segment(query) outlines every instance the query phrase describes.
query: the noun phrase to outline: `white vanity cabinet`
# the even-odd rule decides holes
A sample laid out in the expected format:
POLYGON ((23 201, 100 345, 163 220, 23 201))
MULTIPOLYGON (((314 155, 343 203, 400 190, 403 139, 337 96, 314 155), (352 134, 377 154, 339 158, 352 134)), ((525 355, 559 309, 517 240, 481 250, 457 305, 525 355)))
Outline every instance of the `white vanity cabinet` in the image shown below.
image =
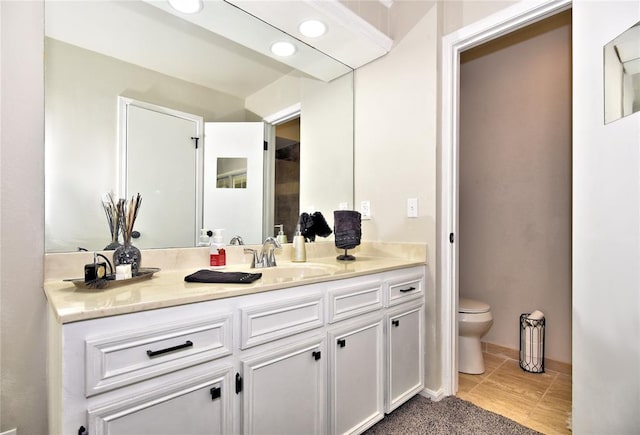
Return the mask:
POLYGON ((385 412, 389 413, 423 389, 424 383, 424 348, 423 339, 424 305, 420 303, 407 306, 402 306, 387 313, 385 325, 387 330, 386 339, 386 385, 385 412))
POLYGON ((211 302, 194 305, 187 305, 69 323, 61 325, 52 320, 49 329, 49 374, 50 432, 62 434, 90 433, 97 434, 160 433, 172 434, 201 433, 229 433, 235 430, 233 378, 237 366, 233 359, 233 312, 230 306, 211 302))
POLYGON ((244 295, 60 324, 50 316, 49 365, 50 433, 55 434, 256 434, 326 434, 361 433, 423 388, 424 332, 424 266, 413 266, 354 277, 244 295))
POLYGON ((351 322, 331 329, 329 333, 330 355, 329 377, 331 434, 359 433, 365 430, 384 417, 384 347, 383 320, 381 313, 351 322))
POLYGON ((325 434, 325 375, 326 371, 324 338, 315 337, 261 353, 242 362, 244 376, 242 424, 243 434, 325 434))
POLYGON ((162 382, 152 390, 146 391, 131 387, 128 395, 97 405, 91 405, 87 411, 88 419, 88 434, 105 434, 137 434, 227 434, 233 432, 233 420, 231 408, 233 402, 232 389, 232 373, 236 370, 231 366, 219 368, 211 368, 208 374, 192 370, 184 370, 182 379, 162 382))

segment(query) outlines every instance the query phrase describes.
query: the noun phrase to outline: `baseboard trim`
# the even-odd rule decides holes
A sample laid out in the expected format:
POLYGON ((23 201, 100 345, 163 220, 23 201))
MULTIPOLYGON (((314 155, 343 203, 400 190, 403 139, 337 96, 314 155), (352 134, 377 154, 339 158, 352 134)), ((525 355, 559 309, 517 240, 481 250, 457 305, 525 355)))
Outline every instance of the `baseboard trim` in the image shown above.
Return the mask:
MULTIPOLYGON (((481 342, 483 352, 491 354, 505 356, 511 359, 519 360, 519 350, 487 342, 481 342)), ((544 360, 544 364, 545 370, 549 370, 570 375, 572 372, 572 364, 555 360, 545 357, 544 360)))
POLYGON ((440 389, 436 391, 426 388, 422 389, 418 394, 424 397, 431 399, 431 400, 436 402, 441 400, 446 396, 443 389, 440 389))

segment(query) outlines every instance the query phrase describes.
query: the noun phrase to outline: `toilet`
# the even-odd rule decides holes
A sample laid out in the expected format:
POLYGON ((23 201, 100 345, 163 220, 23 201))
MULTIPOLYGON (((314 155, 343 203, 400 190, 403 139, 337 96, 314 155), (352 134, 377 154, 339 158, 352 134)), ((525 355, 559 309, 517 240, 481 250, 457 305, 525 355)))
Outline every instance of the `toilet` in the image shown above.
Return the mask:
POLYGON ((459 337, 458 344, 458 371, 463 373, 472 374, 480 374, 484 373, 485 369, 480 339, 488 332, 493 322, 493 320, 489 305, 483 302, 471 299, 459 297, 458 320, 459 337))

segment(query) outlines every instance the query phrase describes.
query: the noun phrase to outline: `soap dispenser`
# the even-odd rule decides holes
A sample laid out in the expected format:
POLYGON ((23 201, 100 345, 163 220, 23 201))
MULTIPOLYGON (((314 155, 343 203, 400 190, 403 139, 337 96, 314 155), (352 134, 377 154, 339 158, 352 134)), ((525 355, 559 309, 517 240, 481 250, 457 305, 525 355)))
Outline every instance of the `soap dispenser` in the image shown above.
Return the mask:
POLYGON ((302 236, 299 223, 296 228, 295 236, 293 238, 293 249, 292 262, 306 262, 306 255, 305 238, 302 236))
POLYGON ((281 225, 275 225, 275 228, 279 228, 279 231, 276 238, 281 244, 286 243, 287 243, 287 236, 284 234, 283 229, 283 224, 279 224, 281 225))
POLYGON ((212 241, 210 245, 210 265, 212 269, 220 269, 226 267, 226 252, 224 248, 223 238, 222 233, 223 229, 214 229, 213 234, 212 241))
POLYGON ((211 240, 212 239, 210 239, 213 234, 214 233, 210 230, 205 229, 201 229, 200 234, 198 246, 203 246, 201 247, 210 246, 211 240))

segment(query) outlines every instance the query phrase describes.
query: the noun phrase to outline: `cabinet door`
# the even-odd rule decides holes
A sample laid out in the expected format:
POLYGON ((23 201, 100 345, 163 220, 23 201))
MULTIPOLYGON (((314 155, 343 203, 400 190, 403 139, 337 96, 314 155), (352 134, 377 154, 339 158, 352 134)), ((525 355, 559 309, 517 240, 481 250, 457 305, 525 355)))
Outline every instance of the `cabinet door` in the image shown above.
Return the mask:
POLYGON ((171 382, 171 386, 160 386, 153 391, 136 391, 135 387, 128 387, 131 391, 127 398, 114 401, 105 405, 88 409, 89 433, 93 435, 100 434, 120 435, 127 434, 182 435, 225 434, 233 431, 233 413, 231 404, 234 393, 231 388, 232 367, 226 367, 223 372, 202 375, 190 376, 189 371, 185 370, 185 380, 180 382, 171 382))
POLYGON ((244 384, 243 389, 243 434, 276 434, 280 435, 317 434, 324 433, 326 416, 325 405, 325 390, 326 370, 324 348, 324 340, 320 337, 315 339, 294 343, 243 361, 244 384))
POLYGON ((388 413, 409 399, 423 388, 424 358, 423 351, 422 328, 424 316, 423 305, 415 307, 396 310, 387 315, 387 386, 385 402, 385 411, 388 413))
POLYGON ((360 433, 384 417, 383 406, 384 374, 383 367, 384 362, 383 343, 383 321, 380 317, 329 332, 331 350, 330 375, 330 400, 331 406, 330 415, 331 433, 335 434, 354 433, 360 433))

